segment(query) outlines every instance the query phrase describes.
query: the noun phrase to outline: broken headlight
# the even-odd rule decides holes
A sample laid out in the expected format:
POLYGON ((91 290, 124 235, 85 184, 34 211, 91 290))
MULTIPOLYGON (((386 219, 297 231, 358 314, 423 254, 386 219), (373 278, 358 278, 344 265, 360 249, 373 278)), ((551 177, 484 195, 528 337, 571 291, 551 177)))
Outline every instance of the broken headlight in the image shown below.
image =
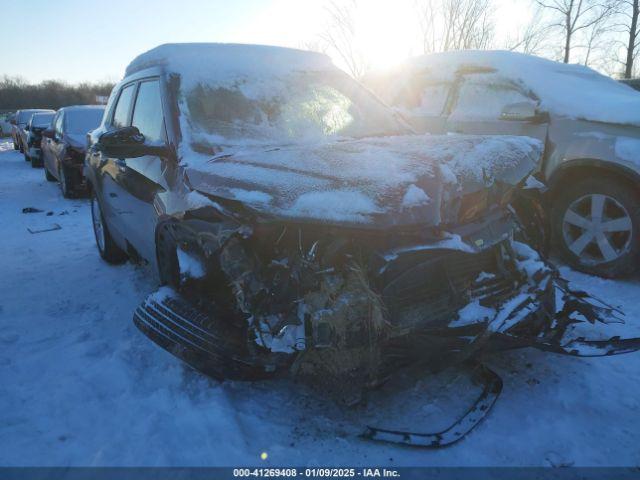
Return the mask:
POLYGON ((490 189, 485 189, 462 196, 458 217, 458 223, 463 224, 468 223, 478 219, 490 208, 498 205, 502 208, 506 207, 511 201, 515 190, 513 187, 500 184, 496 184, 490 189))
POLYGON ((458 222, 462 224, 468 223, 478 218, 488 209, 489 203, 489 193, 488 189, 481 189, 479 191, 462 196, 458 217, 458 222))

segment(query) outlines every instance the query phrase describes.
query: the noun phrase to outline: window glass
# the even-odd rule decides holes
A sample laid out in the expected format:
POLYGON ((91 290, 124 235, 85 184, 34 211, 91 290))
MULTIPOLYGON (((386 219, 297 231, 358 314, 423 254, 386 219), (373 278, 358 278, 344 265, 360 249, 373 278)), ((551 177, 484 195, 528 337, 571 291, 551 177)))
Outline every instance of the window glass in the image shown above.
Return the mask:
POLYGON ((148 142, 160 142, 165 140, 160 88, 158 79, 152 81, 146 81, 141 83, 139 89, 134 109, 132 125, 138 128, 148 142))
POLYGON ((451 83, 439 81, 430 77, 430 75, 417 73, 408 77, 402 85, 398 88, 397 93, 390 104, 409 114, 424 116, 438 116, 443 114, 451 86, 451 83))
POLYGON ((194 146, 213 146, 223 144, 235 144, 239 141, 265 142, 269 143, 299 141, 329 137, 359 137, 405 133, 404 127, 382 103, 343 72, 324 72, 292 73, 278 78, 256 76, 248 79, 230 79, 227 84, 200 83, 186 94, 187 115, 192 123, 194 146))
POLYGON ((54 125, 54 129, 56 133, 62 133, 62 127, 63 113, 61 112, 56 116, 54 125))
POLYGON ((85 134, 99 126, 103 115, 104 110, 101 108, 89 108, 85 109, 74 110, 67 112, 65 124, 66 124, 66 132, 73 134, 85 134))
POLYGON ((114 114, 112 124, 115 128, 120 128, 124 127, 128 125, 128 115, 129 113, 135 86, 135 84, 131 84, 126 87, 122 90, 117 103, 114 114))
POLYGON ((43 127, 47 127, 50 125, 54 115, 53 113, 46 113, 42 114, 35 114, 32 118, 31 122, 32 126, 39 127, 37 128, 43 127))
POLYGON ((457 102, 452 112, 451 118, 455 120, 486 119, 496 120, 500 119, 502 111, 506 106, 515 103, 526 102, 537 103, 534 99, 528 96, 519 89, 517 85, 495 74, 477 74, 466 76, 459 90, 457 102))

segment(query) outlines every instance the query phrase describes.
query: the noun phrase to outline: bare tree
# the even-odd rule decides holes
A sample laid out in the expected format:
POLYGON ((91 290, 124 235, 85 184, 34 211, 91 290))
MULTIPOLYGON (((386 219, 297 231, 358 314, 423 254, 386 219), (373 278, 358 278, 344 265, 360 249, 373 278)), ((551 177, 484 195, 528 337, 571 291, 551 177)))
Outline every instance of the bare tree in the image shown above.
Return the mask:
POLYGON ((584 49, 584 57, 582 63, 586 66, 591 65, 594 60, 593 55, 604 48, 602 41, 603 37, 609 30, 608 24, 607 26, 605 22, 596 22, 584 31, 584 38, 585 44, 580 46, 584 49))
POLYGON ((487 49, 493 40, 494 33, 493 8, 490 0, 416 0, 416 7, 418 11, 422 36, 423 49, 424 53, 466 49, 487 49))
POLYGON ((328 53, 332 52, 340 58, 344 63, 348 71, 354 78, 358 79, 362 77, 367 69, 367 65, 364 55, 358 48, 356 44, 356 18, 358 6, 358 0, 348 0, 341 2, 333 0, 328 5, 326 9, 328 16, 328 20, 326 28, 320 35, 320 40, 326 45, 322 47, 316 47, 328 53))
POLYGON ((624 66, 624 78, 631 78, 634 72, 634 65, 635 59, 638 53, 638 48, 640 45, 639 17, 640 17, 640 0, 622 0, 621 3, 620 15, 627 18, 627 21, 622 23, 624 33, 628 35, 625 48, 626 52, 624 66))
POLYGON ((537 55, 543 50, 549 33, 550 27, 542 18, 542 11, 537 8, 531 19, 522 30, 520 30, 516 36, 507 38, 505 46, 508 50, 521 52, 526 54, 537 55))
POLYGON ((593 27, 598 24, 602 27, 612 16, 616 11, 615 7, 618 0, 536 0, 537 5, 542 9, 550 11, 555 15, 556 21, 551 25, 562 29, 564 37, 563 59, 564 63, 569 63, 572 47, 572 41, 577 33, 593 27))

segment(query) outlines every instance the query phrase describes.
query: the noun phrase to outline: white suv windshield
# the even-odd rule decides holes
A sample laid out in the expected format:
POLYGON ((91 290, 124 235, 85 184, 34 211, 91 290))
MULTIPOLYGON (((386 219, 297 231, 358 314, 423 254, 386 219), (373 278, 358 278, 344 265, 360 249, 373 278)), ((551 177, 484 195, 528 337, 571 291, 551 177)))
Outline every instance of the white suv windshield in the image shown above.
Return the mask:
POLYGON ((283 77, 260 77, 238 78, 224 85, 199 83, 186 94, 186 104, 195 142, 222 145, 232 145, 242 143, 288 143, 330 137, 359 137, 407 133, 388 108, 375 99, 371 94, 342 72, 294 73, 283 77))

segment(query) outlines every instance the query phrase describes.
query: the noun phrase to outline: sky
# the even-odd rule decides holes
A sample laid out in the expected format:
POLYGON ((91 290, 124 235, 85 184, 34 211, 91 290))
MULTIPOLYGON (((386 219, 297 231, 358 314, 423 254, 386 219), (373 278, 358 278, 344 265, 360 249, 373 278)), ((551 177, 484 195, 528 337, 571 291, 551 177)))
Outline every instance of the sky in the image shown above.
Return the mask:
MULTIPOLYGON (((28 21, 4 21, 2 29, 6 44, 12 47, 4 49, 1 75, 19 76, 30 82, 53 79, 74 83, 85 82, 116 81, 121 79, 127 64, 137 55, 162 43, 175 42, 223 42, 256 43, 300 47, 314 40, 326 24, 326 0, 67 0, 5 0, 0 12, 5 19, 28 18, 28 21)), ((367 0, 358 20, 360 43, 366 45, 367 54, 373 67, 384 67, 420 52, 417 44, 419 32, 415 17, 414 0, 367 0)), ((530 13, 523 0, 498 0, 496 16, 498 36, 505 36, 519 24, 525 24, 530 13)))

